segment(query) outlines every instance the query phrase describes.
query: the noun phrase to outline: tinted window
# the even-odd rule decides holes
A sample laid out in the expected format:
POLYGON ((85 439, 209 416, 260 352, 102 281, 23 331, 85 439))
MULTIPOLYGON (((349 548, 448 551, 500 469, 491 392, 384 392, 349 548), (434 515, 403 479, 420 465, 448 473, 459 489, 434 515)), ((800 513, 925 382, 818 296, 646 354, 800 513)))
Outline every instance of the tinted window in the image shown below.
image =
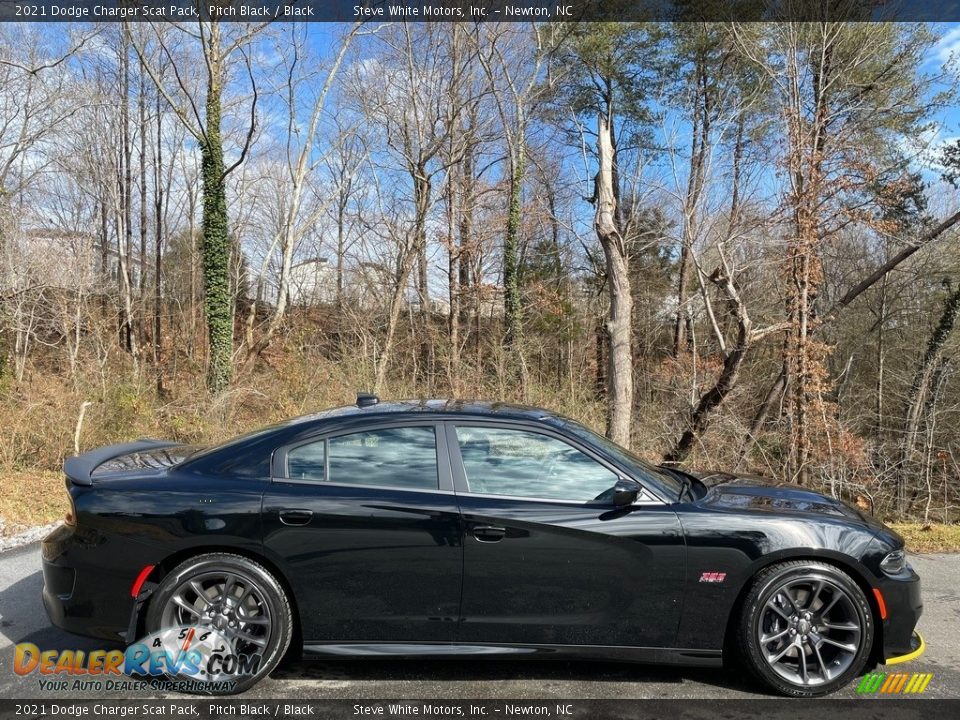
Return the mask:
POLYGON ((663 490, 669 490, 669 494, 673 494, 678 496, 683 486, 676 476, 643 460, 631 452, 584 426, 572 420, 564 420, 562 425, 592 445, 597 446, 631 470, 636 475, 651 480, 663 490))
POLYGON ((615 486, 618 479, 615 474, 585 454, 565 442, 541 434, 517 430, 476 427, 457 427, 457 435, 470 492, 588 502, 615 486))
POLYGON ((303 479, 321 481, 325 480, 325 440, 297 447, 289 451, 287 455, 288 477, 295 479, 303 479))
POLYGON ((433 489, 439 488, 435 432, 432 427, 403 427, 377 430, 329 438, 327 444, 329 477, 327 481, 338 483, 433 489))

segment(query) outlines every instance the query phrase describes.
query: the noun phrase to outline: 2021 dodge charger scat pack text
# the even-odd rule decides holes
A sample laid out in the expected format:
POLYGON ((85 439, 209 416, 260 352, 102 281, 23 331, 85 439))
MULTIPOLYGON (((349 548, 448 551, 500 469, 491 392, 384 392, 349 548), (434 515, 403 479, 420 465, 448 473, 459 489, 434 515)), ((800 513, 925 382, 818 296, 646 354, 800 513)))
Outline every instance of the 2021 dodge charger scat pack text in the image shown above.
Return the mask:
POLYGON ((71 632, 129 643, 172 628, 197 627, 227 639, 237 653, 257 653, 261 661, 230 691, 245 690, 273 670, 288 650, 340 656, 545 656, 707 666, 736 658, 773 691, 797 697, 834 692, 873 665, 916 657, 924 646, 914 629, 922 609, 919 579, 905 559, 903 539, 881 523, 840 501, 800 487, 719 473, 705 474, 653 466, 579 424, 543 410, 493 403, 449 401, 382 402, 362 394, 355 405, 300 418, 206 449, 150 440, 103 448, 67 459, 64 466, 73 507, 65 523, 43 540, 44 604, 54 624, 71 632))

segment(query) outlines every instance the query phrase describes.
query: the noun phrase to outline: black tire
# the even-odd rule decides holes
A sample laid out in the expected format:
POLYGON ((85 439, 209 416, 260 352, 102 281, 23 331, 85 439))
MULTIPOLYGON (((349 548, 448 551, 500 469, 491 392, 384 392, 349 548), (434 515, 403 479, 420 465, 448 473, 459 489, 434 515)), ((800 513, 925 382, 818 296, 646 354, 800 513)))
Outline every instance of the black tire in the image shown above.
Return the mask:
MULTIPOLYGON (((219 688, 191 690, 197 694, 214 695, 228 695, 245 691, 271 673, 285 656, 293 636, 293 615, 289 600, 283 588, 271 572, 257 562, 243 556, 226 553, 209 553, 190 558, 179 565, 164 577, 150 599, 146 616, 146 629, 148 633, 156 632, 171 624, 163 618, 171 611, 165 611, 178 589, 190 580, 222 572, 251 584, 256 588, 258 598, 264 609, 264 614, 270 618, 268 639, 263 639, 265 646, 256 651, 263 656, 255 674, 238 676, 232 688, 225 691, 219 688)), ((179 681, 185 677, 175 677, 179 681)))
POLYGON ((829 694, 843 687, 862 673, 871 653, 874 636, 874 622, 871 609, 861 588, 850 576, 835 566, 815 561, 788 561, 765 568, 756 575, 746 596, 737 624, 736 641, 745 665, 765 685, 780 694, 792 697, 815 697, 829 694), (780 661, 771 661, 779 655, 780 661), (803 607, 806 600, 810 607, 803 607))

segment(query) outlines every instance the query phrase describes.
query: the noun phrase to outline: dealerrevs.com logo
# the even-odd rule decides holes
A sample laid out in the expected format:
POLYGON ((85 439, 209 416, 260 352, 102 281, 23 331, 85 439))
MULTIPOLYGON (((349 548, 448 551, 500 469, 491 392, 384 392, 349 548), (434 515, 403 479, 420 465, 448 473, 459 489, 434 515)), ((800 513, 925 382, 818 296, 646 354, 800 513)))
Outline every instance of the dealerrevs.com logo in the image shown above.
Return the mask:
POLYGON ((41 650, 33 643, 21 643, 15 646, 13 670, 20 676, 37 674, 41 691, 131 691, 153 689, 176 691, 230 692, 240 677, 257 674, 263 658, 259 653, 237 654, 233 645, 225 636, 213 629, 196 627, 173 627, 153 633, 122 650, 41 650))
POLYGON ((857 687, 856 692, 862 695, 897 695, 920 694, 924 692, 933 677, 933 673, 870 673, 865 675, 857 687))

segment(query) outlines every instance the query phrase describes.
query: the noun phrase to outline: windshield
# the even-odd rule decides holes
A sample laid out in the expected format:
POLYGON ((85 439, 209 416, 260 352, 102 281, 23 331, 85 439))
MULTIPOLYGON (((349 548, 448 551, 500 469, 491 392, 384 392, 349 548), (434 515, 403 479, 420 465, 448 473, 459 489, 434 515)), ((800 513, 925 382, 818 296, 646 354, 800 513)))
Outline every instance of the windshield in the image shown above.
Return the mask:
POLYGON ((589 443, 598 447, 623 465, 639 478, 647 480, 657 487, 668 497, 677 498, 683 490, 684 485, 677 476, 651 464, 605 437, 596 433, 580 423, 570 420, 563 420, 561 425, 589 443))

